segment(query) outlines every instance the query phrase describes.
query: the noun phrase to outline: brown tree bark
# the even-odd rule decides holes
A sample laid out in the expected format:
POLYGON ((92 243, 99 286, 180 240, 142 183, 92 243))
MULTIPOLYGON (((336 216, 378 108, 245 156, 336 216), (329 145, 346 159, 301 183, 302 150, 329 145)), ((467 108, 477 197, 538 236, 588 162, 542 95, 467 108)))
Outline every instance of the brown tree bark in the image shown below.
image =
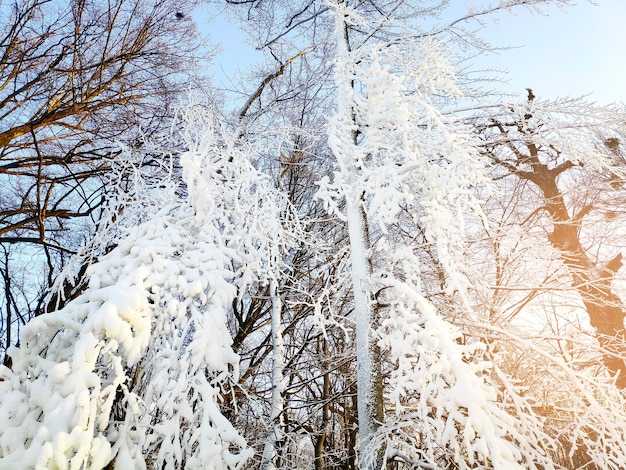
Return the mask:
POLYGON ((592 325, 596 331, 597 338, 603 350, 605 365, 613 375, 617 375, 617 384, 619 388, 626 389, 626 363, 622 357, 624 350, 626 335, 624 324, 625 311, 621 300, 612 290, 611 283, 615 273, 621 266, 621 253, 619 253, 601 269, 590 260, 582 245, 579 237, 581 220, 592 207, 586 206, 577 214, 570 216, 562 194, 558 187, 556 179, 561 172, 573 165, 568 162, 552 169, 542 164, 534 163, 532 173, 525 173, 520 176, 536 184, 543 193, 544 207, 552 219, 554 226, 553 231, 548 238, 553 247, 557 249, 573 280, 573 285, 581 297, 592 325))
POLYGON ((576 165, 570 159, 552 166, 543 162, 539 155, 543 151, 559 153, 555 148, 543 149, 534 143, 528 122, 532 116, 527 114, 522 123, 508 123, 494 122, 489 127, 496 128, 502 136, 506 137, 503 144, 510 154, 509 158, 501 158, 493 148, 485 152, 494 162, 518 177, 534 184, 541 192, 543 203, 542 209, 546 211, 553 224, 553 230, 548 236, 548 240, 558 252, 573 281, 573 286, 580 296, 602 351, 604 364, 613 376, 617 376, 616 383, 621 390, 626 389, 626 363, 624 359, 626 340, 626 330, 624 326, 626 311, 622 301, 612 288, 612 281, 617 271, 622 265, 620 252, 602 267, 591 260, 581 242, 580 230, 584 217, 594 208, 590 205, 584 206, 577 214, 571 214, 558 183, 559 176, 576 165), (521 137, 514 138, 513 134, 521 137))

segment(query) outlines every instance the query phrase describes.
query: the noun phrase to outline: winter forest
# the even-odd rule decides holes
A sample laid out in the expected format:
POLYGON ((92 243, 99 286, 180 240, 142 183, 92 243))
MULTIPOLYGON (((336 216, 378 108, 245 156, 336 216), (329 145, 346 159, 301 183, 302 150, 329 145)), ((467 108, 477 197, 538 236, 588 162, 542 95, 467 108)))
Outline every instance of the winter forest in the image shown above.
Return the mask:
POLYGON ((502 93, 495 69, 473 67, 472 63, 497 48, 480 37, 489 20, 525 9, 540 14, 552 5, 576 9, 571 0, 470 1, 460 16, 450 17, 451 0, 6 0, 0 4, 0 469, 144 470, 215 469, 407 470, 412 469, 626 469, 626 273, 621 259, 626 247, 626 106, 601 106, 582 98, 544 99, 534 87, 515 97, 502 93), (198 25, 199 16, 224 15, 264 58, 220 88, 207 72, 219 48, 198 25))

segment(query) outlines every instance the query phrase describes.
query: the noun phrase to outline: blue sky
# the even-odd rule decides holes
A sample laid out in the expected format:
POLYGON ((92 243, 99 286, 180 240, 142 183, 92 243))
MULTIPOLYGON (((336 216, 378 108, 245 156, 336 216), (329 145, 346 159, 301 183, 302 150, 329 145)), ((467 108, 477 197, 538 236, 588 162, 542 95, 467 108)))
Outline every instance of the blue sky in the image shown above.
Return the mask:
POLYGON ((533 15, 523 9, 516 15, 501 15, 498 24, 490 22, 484 32, 484 36, 494 44, 520 46, 487 58, 488 62, 508 69, 510 83, 506 88, 512 91, 524 90, 527 86, 533 88, 536 95, 551 98, 562 96, 579 96, 591 93, 589 99, 604 105, 616 101, 626 102, 626 6, 625 0, 598 0, 596 7, 587 2, 568 8, 564 11, 554 7, 549 9, 549 16, 533 15))
MULTIPOLYGON (((511 49, 477 59, 477 66, 509 69, 507 77, 509 83, 500 85, 504 91, 525 95, 525 87, 532 87, 538 97, 547 98, 589 95, 588 99, 604 104, 619 101, 626 102, 626 0, 596 0, 596 6, 584 0, 564 10, 554 7, 546 9, 547 16, 534 14, 524 9, 516 9, 515 14, 503 13, 487 21, 481 35, 495 46, 511 46, 511 49)), ((215 58, 213 70, 216 84, 226 85, 228 77, 233 76, 238 68, 245 70, 246 66, 254 60, 254 51, 243 43, 243 37, 236 26, 218 18, 206 28, 214 41, 221 43, 224 52, 215 58)), ((455 12, 463 13, 465 4, 487 3, 475 1, 453 0, 455 12)))

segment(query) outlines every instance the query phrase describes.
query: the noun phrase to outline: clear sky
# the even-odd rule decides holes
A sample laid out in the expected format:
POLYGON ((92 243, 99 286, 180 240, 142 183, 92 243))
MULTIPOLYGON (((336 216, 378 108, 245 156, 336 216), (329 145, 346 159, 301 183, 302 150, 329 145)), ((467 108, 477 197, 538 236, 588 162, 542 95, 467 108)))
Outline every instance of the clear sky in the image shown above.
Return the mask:
POLYGON ((553 98, 564 96, 581 96, 591 93, 588 99, 604 104, 619 101, 626 102, 626 0, 597 0, 595 6, 585 1, 564 10, 550 7, 548 16, 533 15, 522 9, 515 16, 510 14, 500 15, 498 23, 488 22, 483 36, 494 44, 520 46, 487 58, 486 62, 509 70, 507 90, 524 92, 526 87, 532 87, 538 97, 553 98))
MULTIPOLYGON (((595 5, 583 0, 577 4, 564 10, 554 7, 546 8, 547 16, 534 14, 522 8, 516 9, 514 14, 503 12, 487 20, 481 36, 496 46, 516 46, 511 49, 476 59, 479 67, 495 67, 509 70, 508 84, 502 84, 502 90, 526 96, 525 87, 531 87, 537 96, 547 98, 589 95, 588 99, 604 104, 619 101, 626 103, 626 0, 595 0, 595 5)), ((227 77, 233 77, 238 67, 243 70, 254 58, 254 50, 243 45, 243 37, 236 27, 219 18, 207 27, 213 40, 222 44, 225 53, 215 57, 213 71, 217 85, 227 85, 227 77)), ((451 0, 454 10, 462 14, 465 10, 464 5, 487 4, 487 1, 451 0)))

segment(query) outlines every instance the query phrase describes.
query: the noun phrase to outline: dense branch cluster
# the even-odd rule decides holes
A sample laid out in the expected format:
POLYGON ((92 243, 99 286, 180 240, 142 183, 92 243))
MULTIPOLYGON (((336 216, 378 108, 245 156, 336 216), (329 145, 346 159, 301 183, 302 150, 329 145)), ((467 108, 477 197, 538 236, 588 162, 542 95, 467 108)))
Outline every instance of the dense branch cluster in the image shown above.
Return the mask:
MULTIPOLYGON (((5 2, 0 6, 0 52, 0 184, 3 189, 0 201, 0 239, 3 255, 0 269, 4 282, 2 331, 6 334, 32 316, 46 311, 49 297, 46 293, 70 256, 102 226, 103 210, 115 192, 124 191, 125 179, 112 184, 109 176, 114 159, 119 153, 119 141, 141 146, 142 140, 167 126, 177 94, 185 89, 192 53, 198 43, 190 20, 175 20, 176 8, 189 9, 190 3, 174 5, 170 2, 120 1, 103 3, 87 1, 28 0, 5 2), (37 285, 42 275, 47 279, 37 285), (25 271, 24 279, 17 273, 25 271)), ((74 291, 78 282, 67 290, 74 291)))
POLYGON ((468 8, 459 18, 442 23, 448 1, 206 0, 206 4, 229 14, 265 58, 234 90, 217 90, 198 78, 199 60, 209 58, 194 27, 201 3, 148 0, 29 0, 0 3, 0 328, 3 363, 0 367, 0 467, 123 469, 445 469, 620 469, 626 467, 626 298, 622 265, 626 194, 626 111, 619 106, 600 107, 579 99, 546 100, 529 88, 523 101, 493 99, 468 72, 465 56, 489 51, 475 27, 489 16, 516 9, 568 4, 567 0, 504 1, 494 6, 468 8))

